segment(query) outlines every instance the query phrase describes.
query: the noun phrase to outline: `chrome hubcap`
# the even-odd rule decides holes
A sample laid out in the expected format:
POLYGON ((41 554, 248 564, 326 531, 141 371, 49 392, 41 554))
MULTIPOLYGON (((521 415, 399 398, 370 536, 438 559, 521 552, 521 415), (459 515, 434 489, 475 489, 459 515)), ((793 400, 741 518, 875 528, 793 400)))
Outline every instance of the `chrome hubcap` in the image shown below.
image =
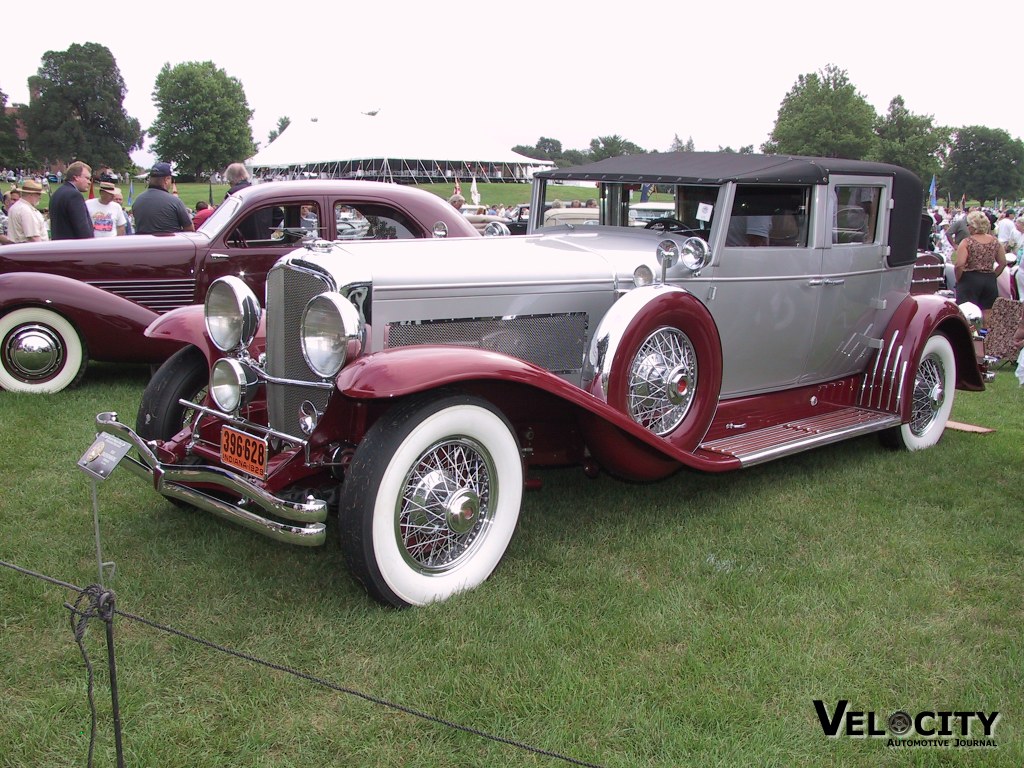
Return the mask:
POLYGON ((62 368, 65 358, 65 352, 59 335, 45 325, 32 324, 17 328, 6 339, 3 350, 5 366, 11 374, 24 381, 42 381, 51 377, 62 368))
POLYGON ((396 535, 400 550, 407 564, 422 573, 436 574, 450 569, 470 555, 482 539, 490 520, 490 511, 496 490, 493 485, 496 474, 492 459, 482 445, 467 437, 439 442, 423 453, 405 479, 405 492, 396 507, 396 535))

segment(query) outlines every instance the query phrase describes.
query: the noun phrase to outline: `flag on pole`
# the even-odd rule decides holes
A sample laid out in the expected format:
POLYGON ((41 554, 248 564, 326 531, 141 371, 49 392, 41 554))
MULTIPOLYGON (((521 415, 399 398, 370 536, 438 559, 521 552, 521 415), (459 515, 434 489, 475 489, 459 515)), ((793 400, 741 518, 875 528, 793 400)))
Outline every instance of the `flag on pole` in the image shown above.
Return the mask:
POLYGON ((929 206, 933 209, 937 207, 937 201, 936 178, 934 174, 933 175, 929 189, 929 206))
POLYGON ((474 205, 479 205, 481 197, 477 185, 477 181, 474 175, 472 178, 470 195, 474 205))

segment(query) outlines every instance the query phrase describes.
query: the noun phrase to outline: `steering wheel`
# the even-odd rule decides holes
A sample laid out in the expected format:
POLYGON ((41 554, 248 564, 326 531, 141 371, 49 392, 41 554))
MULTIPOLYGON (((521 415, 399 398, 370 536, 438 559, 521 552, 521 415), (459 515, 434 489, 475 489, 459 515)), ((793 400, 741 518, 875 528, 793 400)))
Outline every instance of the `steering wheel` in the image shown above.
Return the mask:
POLYGON ((669 232, 684 232, 691 233, 694 231, 680 220, 670 217, 664 217, 655 219, 646 224, 645 229, 650 230, 669 232))
POLYGON ((228 240, 232 246, 242 248, 247 248, 248 245, 240 227, 236 227, 232 232, 228 240))

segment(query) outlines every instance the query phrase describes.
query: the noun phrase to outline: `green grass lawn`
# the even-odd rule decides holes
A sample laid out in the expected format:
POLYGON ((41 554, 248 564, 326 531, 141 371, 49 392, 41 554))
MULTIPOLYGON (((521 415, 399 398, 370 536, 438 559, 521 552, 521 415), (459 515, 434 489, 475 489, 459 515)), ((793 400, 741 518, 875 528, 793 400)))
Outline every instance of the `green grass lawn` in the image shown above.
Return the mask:
MULTIPOLYGON (((480 589, 427 609, 392 611, 373 603, 348 576, 334 536, 325 548, 308 550, 275 543, 203 513, 176 508, 122 470, 98 487, 105 558, 115 560, 118 608, 254 655, 493 734, 605 766, 1019 766, 1024 763, 1024 600, 1024 482, 1024 391, 1006 370, 985 393, 958 393, 953 418, 997 429, 987 436, 949 430, 935 449, 915 454, 886 452, 872 436, 728 475, 685 472, 653 485, 629 484, 568 469, 539 473, 544 489, 526 494, 520 526, 501 568, 480 589), (995 749, 890 748, 884 739, 824 737, 812 703, 815 698, 886 716, 897 710, 1000 710, 995 749)), ((128 766, 547 766, 565 763, 431 723, 243 661, 122 618, 115 621, 124 740, 128 766)), ((148 370, 93 364, 81 388, 50 397, 0 393, 0 559, 83 586, 96 580, 89 481, 74 465, 93 439, 94 413, 114 409, 132 424, 148 370)), ((83 765, 90 735, 85 670, 68 626, 65 590, 0 568, 0 767, 83 765)), ((114 765, 102 622, 95 621, 86 639, 97 672, 100 727, 97 765, 114 765)))

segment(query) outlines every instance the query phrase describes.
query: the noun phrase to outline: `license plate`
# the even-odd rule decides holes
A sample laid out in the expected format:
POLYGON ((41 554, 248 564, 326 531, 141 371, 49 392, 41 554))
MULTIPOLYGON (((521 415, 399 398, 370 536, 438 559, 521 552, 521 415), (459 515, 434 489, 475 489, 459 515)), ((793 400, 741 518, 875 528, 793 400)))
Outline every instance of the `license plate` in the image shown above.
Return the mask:
POLYGON ((221 432, 221 459, 223 463, 241 470, 246 473, 262 479, 266 478, 268 444, 266 439, 254 437, 229 427, 224 426, 221 432))

